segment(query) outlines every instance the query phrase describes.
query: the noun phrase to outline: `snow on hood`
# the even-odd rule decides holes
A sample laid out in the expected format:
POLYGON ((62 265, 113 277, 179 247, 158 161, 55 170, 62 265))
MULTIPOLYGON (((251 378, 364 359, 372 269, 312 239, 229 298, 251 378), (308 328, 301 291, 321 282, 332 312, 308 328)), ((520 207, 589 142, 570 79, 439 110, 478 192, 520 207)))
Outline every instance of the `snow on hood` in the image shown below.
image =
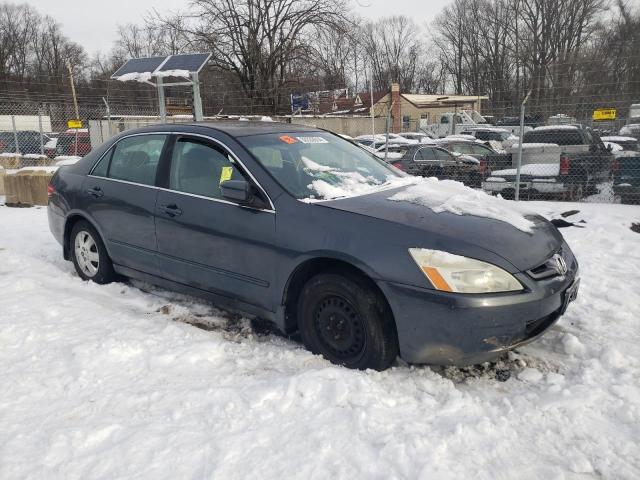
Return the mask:
POLYGON ((425 206, 437 213, 447 212, 459 215, 471 215, 493 219, 508 223, 524 232, 530 233, 535 225, 533 221, 528 219, 524 216, 534 214, 515 202, 505 200, 499 197, 493 197, 481 191, 472 189, 459 182, 451 180, 439 180, 435 178, 424 178, 418 177, 413 184, 404 190, 393 195, 388 199, 394 201, 402 201, 425 206))

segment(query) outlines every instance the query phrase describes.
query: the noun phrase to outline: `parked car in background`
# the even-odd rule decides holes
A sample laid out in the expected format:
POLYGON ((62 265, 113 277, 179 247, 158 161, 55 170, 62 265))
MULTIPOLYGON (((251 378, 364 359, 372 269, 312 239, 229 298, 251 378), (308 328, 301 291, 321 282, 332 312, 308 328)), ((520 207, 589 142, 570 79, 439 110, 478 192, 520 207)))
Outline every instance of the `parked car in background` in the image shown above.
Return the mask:
POLYGON ((635 138, 639 140, 640 140, 640 124, 629 124, 624 126, 620 129, 619 134, 620 136, 631 137, 635 138))
POLYGON ((42 140, 39 131, 19 131, 14 134, 14 132, 0 132, 0 153, 10 153, 31 154, 40 154, 42 151, 41 147, 49 141, 49 137, 43 133, 42 140), (17 137, 18 144, 16 147, 16 138, 17 137))
POLYGON ((479 162, 473 160, 464 155, 455 156, 443 148, 433 145, 421 144, 423 145, 415 145, 405 150, 404 154, 400 158, 389 161, 393 166, 409 174, 418 176, 429 177, 436 177, 440 179, 447 179, 459 181, 469 186, 475 187, 479 187, 481 183, 481 177, 479 171, 479 162))
POLYGON ((467 135, 471 135, 476 139, 492 145, 498 145, 502 150, 512 145, 518 141, 518 137, 514 135, 508 130, 500 128, 490 127, 478 127, 465 130, 460 134, 467 135))
POLYGON ((48 135, 49 139, 44 146, 44 152, 47 157, 51 158, 55 158, 57 155, 57 148, 56 150, 59 133, 53 133, 48 135))
POLYGON ((461 138, 446 138, 437 141, 437 145, 454 154, 461 155, 467 155, 477 159, 479 163, 478 172, 481 178, 486 178, 492 170, 511 167, 512 161, 511 155, 506 153, 498 153, 489 147, 478 141, 461 138))
MULTIPOLYGON (((608 180, 611 175, 613 156, 596 133, 584 128, 566 125, 539 127, 525 134, 523 140, 523 151, 520 189, 523 194, 531 196, 560 196, 565 199, 577 201, 586 196, 598 193, 597 184, 608 180)), ((510 150, 513 161, 511 168, 499 170, 492 170, 491 175, 482 186, 487 191, 511 197, 514 191, 516 173, 515 164, 518 145, 514 145, 510 150)))
POLYGON ((605 136, 601 137, 602 142, 607 142, 614 143, 622 147, 626 151, 633 151, 635 152, 640 151, 638 139, 633 137, 619 136, 605 136))
MULTIPOLYGON (((410 192, 405 175, 337 135, 310 127, 279 122, 235 122, 159 125, 127 131, 111 139, 78 162, 57 170, 48 188, 48 223, 65 259, 72 261, 79 277, 103 285, 122 275, 207 299, 223 307, 272 322, 285 333, 299 333, 305 347, 345 367, 384 370, 400 355, 408 363, 469 365, 489 361, 518 346, 534 340, 555 324, 578 294, 578 262, 556 227, 540 216, 520 217, 517 224, 476 214, 457 215, 454 211, 437 211, 414 202, 389 198, 410 192)), ((490 203, 499 215, 513 216, 511 209, 490 203)), ((457 185, 438 185, 431 187, 445 194, 457 185)))
POLYGON ((614 194, 620 198, 621 203, 626 204, 640 204, 640 153, 635 151, 616 153, 613 168, 613 186, 614 194))
POLYGON ((75 130, 68 130, 65 132, 59 134, 56 146, 56 155, 61 156, 84 156, 91 151, 91 142, 89 133, 87 129, 79 129, 75 130))

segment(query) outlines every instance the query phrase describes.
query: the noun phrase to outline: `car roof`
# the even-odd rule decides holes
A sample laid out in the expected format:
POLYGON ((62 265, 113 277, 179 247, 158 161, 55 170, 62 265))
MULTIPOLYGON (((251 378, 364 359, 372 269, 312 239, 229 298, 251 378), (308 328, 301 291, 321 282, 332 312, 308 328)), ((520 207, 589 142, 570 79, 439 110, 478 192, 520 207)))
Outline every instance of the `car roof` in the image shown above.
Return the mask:
POLYGON ((282 122, 252 121, 221 120, 219 121, 212 121, 164 124, 153 125, 136 129, 127 130, 126 133, 163 132, 179 131, 186 132, 193 131, 195 134, 201 128, 219 131, 227 134, 233 137, 238 137, 263 134, 278 133, 307 132, 327 132, 321 129, 304 125, 286 123, 282 122))

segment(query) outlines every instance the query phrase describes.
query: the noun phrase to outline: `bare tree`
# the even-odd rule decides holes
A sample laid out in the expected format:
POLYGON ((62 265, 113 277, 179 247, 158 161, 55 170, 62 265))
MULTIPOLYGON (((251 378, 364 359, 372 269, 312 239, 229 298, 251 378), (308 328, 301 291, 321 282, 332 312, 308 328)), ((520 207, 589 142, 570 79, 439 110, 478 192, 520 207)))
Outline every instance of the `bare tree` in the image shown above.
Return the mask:
POLYGON ((424 44, 421 32, 413 20, 403 16, 393 16, 369 23, 364 26, 361 36, 361 41, 364 47, 368 62, 373 71, 373 78, 375 89, 386 89, 391 82, 399 82, 402 91, 411 91, 417 86, 417 75, 420 69, 420 62, 423 57, 423 50, 424 44))

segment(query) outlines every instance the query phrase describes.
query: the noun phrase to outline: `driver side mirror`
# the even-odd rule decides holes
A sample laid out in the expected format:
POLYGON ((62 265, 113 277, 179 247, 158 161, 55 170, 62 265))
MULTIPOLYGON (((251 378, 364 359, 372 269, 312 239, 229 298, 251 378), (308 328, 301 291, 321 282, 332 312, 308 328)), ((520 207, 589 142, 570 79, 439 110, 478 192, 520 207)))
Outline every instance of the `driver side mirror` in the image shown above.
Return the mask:
POLYGON ((220 185, 220 189, 222 197, 228 200, 247 206, 253 206, 257 208, 265 208, 265 203, 261 198, 256 189, 253 185, 245 180, 225 180, 220 185))

